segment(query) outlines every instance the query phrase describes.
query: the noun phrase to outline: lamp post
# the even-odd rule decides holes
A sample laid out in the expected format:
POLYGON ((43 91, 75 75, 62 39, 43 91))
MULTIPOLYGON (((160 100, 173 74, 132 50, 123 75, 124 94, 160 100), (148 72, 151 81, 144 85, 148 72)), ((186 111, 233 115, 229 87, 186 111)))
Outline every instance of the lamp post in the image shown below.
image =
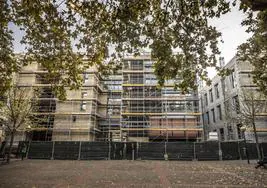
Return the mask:
POLYGON ((25 141, 29 141, 32 139, 30 138, 31 134, 30 136, 31 131, 31 127, 29 124, 26 128, 26 129, 25 133, 26 131, 25 137, 25 141))
POLYGON ((111 144, 112 138, 110 128, 111 130, 111 116, 113 112, 113 110, 112 109, 108 109, 109 124, 108 137, 109 148, 109 152, 108 157, 110 161, 111 157, 111 144))
POLYGON ((245 134, 246 128, 247 127, 243 126, 242 125, 241 130, 243 134, 244 144, 245 144, 243 150, 246 152, 244 152, 247 158, 247 163, 250 164, 249 155, 247 147, 246 139, 245 134))

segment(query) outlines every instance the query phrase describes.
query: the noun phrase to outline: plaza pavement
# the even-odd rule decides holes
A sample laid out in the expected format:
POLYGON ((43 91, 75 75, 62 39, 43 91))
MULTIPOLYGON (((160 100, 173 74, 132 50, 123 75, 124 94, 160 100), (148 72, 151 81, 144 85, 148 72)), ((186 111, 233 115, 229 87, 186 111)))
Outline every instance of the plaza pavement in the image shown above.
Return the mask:
POLYGON ((81 161, 59 160, 26 160, 22 161, 16 160, 7 165, 0 165, 0 188, 14 188, 18 187, 29 188, 65 188, 88 187, 92 188, 99 187, 115 188, 124 187, 135 187, 133 188, 148 187, 154 188, 161 187, 179 187, 183 188, 190 187, 201 187, 205 188, 212 187, 241 187, 239 188, 249 187, 253 188, 258 187, 267 187, 267 169, 254 169, 255 161, 248 165, 245 161, 129 161, 125 160, 111 161, 81 161))

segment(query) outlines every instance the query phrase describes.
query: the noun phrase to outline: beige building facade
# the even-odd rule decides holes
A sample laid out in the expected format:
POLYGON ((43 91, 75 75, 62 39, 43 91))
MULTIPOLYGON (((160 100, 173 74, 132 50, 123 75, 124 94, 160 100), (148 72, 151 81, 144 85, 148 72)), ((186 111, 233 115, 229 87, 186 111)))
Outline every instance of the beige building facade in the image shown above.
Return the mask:
POLYGON ((23 87, 34 87, 39 88, 40 94, 35 114, 38 117, 43 120, 33 127, 24 134, 24 139, 29 139, 35 141, 108 141, 128 142, 171 141, 193 141, 202 140, 202 125, 200 119, 199 99, 197 91, 192 91, 187 94, 183 94, 178 90, 174 90, 174 80, 167 80, 163 88, 158 88, 158 83, 153 71, 154 59, 153 61, 148 53, 137 57, 133 56, 127 56, 123 60, 121 69, 115 75, 101 76, 96 69, 92 67, 83 73, 83 85, 77 90, 71 90, 66 87, 66 101, 59 101, 54 95, 50 86, 45 76, 47 72, 36 63, 25 66, 18 75, 18 86, 23 87))
POLYGON ((107 94, 101 80, 102 79, 97 70, 94 68, 87 70, 83 73, 83 86, 78 90, 71 90, 66 88, 66 101, 61 101, 55 98, 50 85, 45 78, 46 70, 40 67, 35 62, 22 69, 18 76, 18 86, 23 87, 39 87, 40 95, 37 108, 35 113, 41 120, 36 127, 32 127, 30 133, 30 140, 39 140, 48 141, 52 140, 57 141, 96 141, 97 137, 100 133, 98 126, 99 119, 106 117, 107 94))

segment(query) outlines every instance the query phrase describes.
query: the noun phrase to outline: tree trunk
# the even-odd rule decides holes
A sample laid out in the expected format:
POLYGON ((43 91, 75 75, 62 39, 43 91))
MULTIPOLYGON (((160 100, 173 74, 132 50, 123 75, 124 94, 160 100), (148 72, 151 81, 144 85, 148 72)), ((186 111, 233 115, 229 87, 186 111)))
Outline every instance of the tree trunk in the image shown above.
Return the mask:
POLYGON ((11 162, 10 161, 10 159, 12 148, 13 143, 14 139, 15 131, 11 131, 11 135, 9 136, 11 136, 10 141, 8 153, 7 158, 7 163, 11 162))
POLYGON ((260 161, 261 159, 261 155, 259 146, 258 137, 256 129, 255 123, 253 120, 253 130, 255 139, 257 152, 258 158, 260 161))

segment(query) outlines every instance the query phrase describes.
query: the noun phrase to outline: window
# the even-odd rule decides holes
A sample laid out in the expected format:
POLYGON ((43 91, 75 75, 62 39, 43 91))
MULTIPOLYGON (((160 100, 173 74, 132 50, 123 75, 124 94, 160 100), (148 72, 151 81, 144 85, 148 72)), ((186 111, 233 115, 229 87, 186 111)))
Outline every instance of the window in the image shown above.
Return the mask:
POLYGON ((228 140, 233 140, 233 131, 232 126, 227 126, 228 136, 228 140))
POLYGON ((232 72, 229 76, 230 81, 232 88, 235 88, 235 83, 234 74, 234 70, 232 70, 232 72))
POLYGON ((237 124, 237 129, 238 139, 242 139, 242 135, 241 128, 242 125, 241 124, 237 124))
POLYGON ((222 128, 220 128, 220 140, 223 141, 224 141, 224 129, 222 128))
POLYGON ((218 85, 217 83, 214 87, 215 91, 215 95, 218 100, 219 96, 220 98, 218 85))
POLYGON ((89 78, 89 75, 85 73, 83 75, 84 81, 85 83, 88 82, 89 78))
POLYGON ((237 95, 233 97, 232 100, 233 105, 236 112, 238 115, 240 112, 240 107, 238 97, 238 95, 237 95))
POLYGON ((86 91, 82 91, 81 96, 82 99, 86 98, 86 97, 88 94, 86 91))
POLYGON ((84 101, 82 101, 80 110, 83 111, 87 110, 86 109, 86 102, 84 101))
POLYGON ((72 116, 72 121, 75 122, 76 122, 76 116, 72 116))
POLYGON ((213 100, 213 96, 212 89, 210 89, 209 92, 210 101, 212 104, 213 100))
POLYGON ((213 122, 216 122, 215 116, 215 112, 214 109, 211 109, 212 116, 213 122))
POLYGON ((143 61, 141 60, 135 60, 130 62, 131 64, 131 70, 143 70, 143 61))
POLYGON ((210 112, 206 112, 207 123, 210 124, 209 113, 210 112))
POLYGON ((222 116, 221 105, 218 105, 217 107, 217 111, 219 119, 220 120, 222 120, 222 116))
POLYGON ((208 106, 208 97, 206 92, 204 95, 205 105, 208 106))
MULTIPOLYGON (((81 109, 79 110, 84 111, 86 110, 86 101, 82 101, 81 105, 81 109)), ((82 91, 81 96, 82 99, 87 98, 85 97, 89 94, 85 91, 82 91)))

